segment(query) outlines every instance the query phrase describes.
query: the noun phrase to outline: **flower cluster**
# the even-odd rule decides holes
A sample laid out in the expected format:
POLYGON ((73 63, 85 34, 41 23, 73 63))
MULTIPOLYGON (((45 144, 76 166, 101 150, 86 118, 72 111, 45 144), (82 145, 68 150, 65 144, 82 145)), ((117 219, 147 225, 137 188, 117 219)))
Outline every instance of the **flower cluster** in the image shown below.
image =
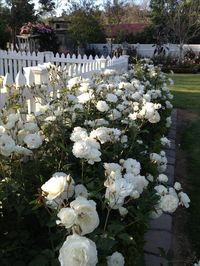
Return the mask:
POLYGON ((54 31, 50 26, 43 23, 33 23, 29 22, 25 24, 21 27, 20 31, 20 35, 29 34, 52 34, 54 31))
POLYGON ((150 63, 144 62, 138 64, 131 70, 123 75, 119 75, 113 70, 107 70, 95 76, 91 79, 83 79, 79 77, 67 79, 66 71, 57 70, 51 66, 49 71, 50 79, 54 93, 50 93, 43 85, 38 92, 35 87, 29 90, 37 100, 40 96, 42 100, 37 103, 37 110, 31 115, 20 112, 20 108, 9 113, 8 108, 2 111, 0 119, 0 156, 6 160, 16 156, 22 163, 22 168, 34 162, 39 166, 37 174, 43 182, 39 191, 39 198, 37 202, 42 203, 54 219, 55 230, 64 230, 65 241, 60 240, 62 247, 59 246, 59 261, 62 266, 89 265, 94 265, 98 263, 109 266, 131 264, 142 249, 143 242, 142 238, 149 218, 159 216, 164 212, 173 213, 179 205, 189 207, 189 197, 182 190, 181 185, 176 182, 173 188, 168 185, 168 178, 165 172, 167 165, 167 158, 162 146, 171 144, 165 136, 170 125, 170 114, 172 106, 170 101, 172 97, 167 86, 168 81, 164 74, 150 63))
POLYGON ((7 111, 2 110, 2 115, 0 119, 0 154, 4 156, 8 157, 12 155, 17 155, 32 156, 32 150, 37 149, 42 145, 43 140, 42 135, 35 120, 34 120, 32 116, 28 116, 24 121, 23 115, 19 113, 11 113, 7 115, 7 111))

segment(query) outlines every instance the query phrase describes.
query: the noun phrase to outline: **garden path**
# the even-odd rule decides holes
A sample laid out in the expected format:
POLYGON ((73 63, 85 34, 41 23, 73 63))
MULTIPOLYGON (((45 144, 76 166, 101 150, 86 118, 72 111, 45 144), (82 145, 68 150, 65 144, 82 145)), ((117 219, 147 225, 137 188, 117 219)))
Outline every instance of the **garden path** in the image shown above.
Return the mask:
MULTIPOLYGON (((161 248, 166 255, 171 248, 172 242, 172 214, 164 213, 158 218, 151 221, 147 232, 145 235, 144 239, 146 242, 144 248, 144 258, 146 266, 168 266, 168 261, 161 256, 161 248)), ((172 123, 168 136, 168 138, 171 142, 171 147, 165 149, 168 161, 167 168, 165 173, 168 177, 168 184, 173 187, 174 179, 175 162, 176 146, 176 130, 177 110, 175 109, 171 113, 172 123)))

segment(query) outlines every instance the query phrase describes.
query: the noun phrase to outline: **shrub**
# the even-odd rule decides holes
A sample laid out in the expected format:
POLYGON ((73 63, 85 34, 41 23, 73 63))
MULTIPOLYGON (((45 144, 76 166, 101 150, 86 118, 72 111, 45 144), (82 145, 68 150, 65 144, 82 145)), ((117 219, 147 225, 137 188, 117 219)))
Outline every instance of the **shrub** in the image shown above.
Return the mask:
POLYGON ((31 87, 29 92, 37 100, 42 98, 42 104, 38 104, 36 112, 27 114, 24 93, 28 88, 23 87, 13 90, 13 86, 8 87, 9 93, 8 102, 1 111, 0 122, 0 174, 1 228, 4 238, 0 243, 1 247, 0 259, 1 265, 60 265, 77 265, 77 261, 81 264, 100 265, 113 265, 114 261, 121 265, 135 266, 143 250, 143 235, 147 228, 150 217, 158 217, 163 211, 173 213, 180 203, 188 208, 189 198, 181 190, 180 183, 173 188, 167 186, 168 177, 162 173, 166 170, 167 160, 162 146, 170 143, 164 136, 170 126, 171 95, 167 87, 168 80, 158 68, 145 61, 134 66, 129 73, 120 76, 114 70, 106 70, 90 80, 77 77, 66 79, 66 73, 51 66, 49 72, 54 94, 49 94, 45 85, 31 87))
POLYGON ((58 43, 56 35, 54 30, 49 25, 42 23, 33 23, 29 22, 27 23, 21 27, 20 31, 20 35, 27 34, 34 35, 38 35, 39 41, 39 50, 42 51, 52 51, 55 53, 57 52, 58 48, 58 43))

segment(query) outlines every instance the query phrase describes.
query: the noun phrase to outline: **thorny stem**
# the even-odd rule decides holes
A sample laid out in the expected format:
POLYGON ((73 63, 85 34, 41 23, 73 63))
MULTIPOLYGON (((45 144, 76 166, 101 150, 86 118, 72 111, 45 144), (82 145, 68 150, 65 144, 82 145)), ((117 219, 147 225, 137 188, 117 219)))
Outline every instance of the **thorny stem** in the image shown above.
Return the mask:
POLYGON ((82 184, 84 180, 84 161, 82 159, 81 164, 81 172, 82 184))
POLYGON ((108 220, 111 210, 112 209, 108 208, 107 214, 104 226, 104 231, 105 231, 107 226, 108 220))

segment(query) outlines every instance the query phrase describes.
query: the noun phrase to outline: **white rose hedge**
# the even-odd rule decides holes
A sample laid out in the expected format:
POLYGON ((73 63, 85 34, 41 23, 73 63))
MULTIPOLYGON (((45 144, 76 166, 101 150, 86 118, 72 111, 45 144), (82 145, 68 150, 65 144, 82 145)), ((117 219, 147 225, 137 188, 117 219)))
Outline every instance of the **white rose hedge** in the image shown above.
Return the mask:
MULTIPOLYGON (((25 244, 29 243, 28 249, 24 247, 23 259, 16 253, 12 259, 20 259, 27 263, 31 262, 42 266, 46 260, 51 265, 71 266, 80 265, 88 266, 99 265, 137 265, 139 259, 142 254, 144 232, 147 228, 149 220, 160 216, 164 212, 173 213, 179 205, 189 207, 190 199, 177 181, 173 188, 167 185, 168 177, 164 174, 167 164, 167 159, 162 147, 171 145, 166 136, 171 120, 170 115, 172 107, 170 101, 172 97, 166 85, 170 82, 160 70, 152 65, 145 62, 136 65, 127 73, 120 76, 112 70, 107 70, 91 79, 74 78, 67 80, 63 72, 54 68, 50 68, 50 78, 53 87, 59 89, 57 97, 52 98, 48 96, 44 86, 30 88, 34 93, 34 97, 38 97, 38 91, 44 102, 36 113, 28 115, 24 113, 24 103, 20 93, 23 92, 23 88, 14 95, 10 95, 9 103, 1 110, 0 125, 1 188, 7 189, 1 200, 2 208, 1 216, 6 220, 13 211, 20 214, 20 228, 26 236, 25 244), (38 228, 32 228, 28 225, 33 217, 38 228), (14 195, 12 204, 8 213, 8 204, 10 195, 14 195), (40 242, 39 246, 35 244, 36 239, 40 242), (33 207, 30 211, 30 200, 33 207), (18 201, 18 207, 13 201, 18 201)), ((12 254, 4 247, 3 260, 12 254)), ((9 233, 10 228, 6 228, 5 232, 9 233)), ((9 237, 5 243, 9 245, 9 237)))

